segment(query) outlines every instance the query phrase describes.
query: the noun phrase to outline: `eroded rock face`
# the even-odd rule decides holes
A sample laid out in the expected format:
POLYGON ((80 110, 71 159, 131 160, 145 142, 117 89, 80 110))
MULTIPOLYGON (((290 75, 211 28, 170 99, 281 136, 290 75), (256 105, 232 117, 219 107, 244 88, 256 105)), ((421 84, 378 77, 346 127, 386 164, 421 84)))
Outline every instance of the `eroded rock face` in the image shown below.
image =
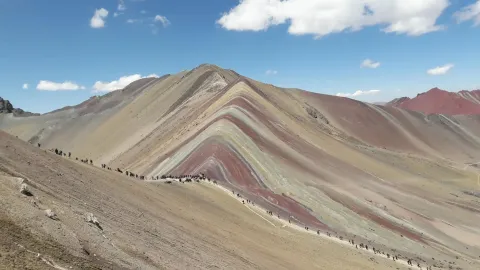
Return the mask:
POLYGON ((4 100, 4 99, 0 97, 0 113, 12 113, 14 109, 12 105, 9 100, 4 100))
POLYGON ((305 109, 308 114, 312 117, 316 119, 318 119, 325 124, 328 125, 330 124, 329 120, 321 113, 315 108, 311 106, 308 104, 307 103, 305 109))

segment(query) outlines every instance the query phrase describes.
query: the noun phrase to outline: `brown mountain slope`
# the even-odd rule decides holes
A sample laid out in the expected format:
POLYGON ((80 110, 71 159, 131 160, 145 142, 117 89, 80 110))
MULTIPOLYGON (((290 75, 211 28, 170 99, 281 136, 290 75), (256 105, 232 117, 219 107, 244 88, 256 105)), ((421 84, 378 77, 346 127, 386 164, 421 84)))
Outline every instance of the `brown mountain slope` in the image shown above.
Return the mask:
POLYGON ((445 91, 437 88, 433 88, 427 92, 419 94, 413 99, 406 97, 395 99, 388 103, 387 106, 392 106, 409 110, 422 112, 428 114, 464 115, 476 115, 480 114, 480 90, 468 91, 461 91, 457 93, 445 91))
POLYGON ((380 257, 370 261, 371 254, 334 241, 319 241, 318 237, 286 227, 254 208, 246 207, 240 202, 208 183, 180 184, 147 183, 139 181, 132 181, 123 175, 66 159, 32 146, 0 131, 0 232, 0 269, 53 269, 52 264, 58 269, 284 269, 383 269, 394 267, 406 269, 403 265, 380 257), (29 197, 19 193, 20 179, 24 179, 34 196, 29 197), (85 221, 85 215, 91 213, 98 219, 101 229, 85 221), (50 219, 44 214, 44 209, 51 209, 58 215, 56 220, 50 219))
POLYGON ((240 193, 260 206, 275 212, 283 219, 304 226, 343 234, 371 244, 375 247, 413 254, 424 260, 443 257, 468 266, 475 264, 479 252, 479 204, 470 193, 478 189, 476 168, 465 164, 480 162, 480 131, 477 116, 458 116, 428 115, 396 108, 373 105, 349 99, 318 94, 296 89, 285 89, 261 83, 212 65, 203 65, 191 71, 169 76, 144 88, 138 95, 99 113, 93 110, 83 114, 63 111, 37 117, 22 118, 6 117, 0 118, 0 127, 26 141, 42 143, 42 147, 57 148, 72 152, 75 157, 93 159, 96 164, 106 163, 113 168, 131 171, 150 179, 157 176, 205 173, 226 188, 240 193))

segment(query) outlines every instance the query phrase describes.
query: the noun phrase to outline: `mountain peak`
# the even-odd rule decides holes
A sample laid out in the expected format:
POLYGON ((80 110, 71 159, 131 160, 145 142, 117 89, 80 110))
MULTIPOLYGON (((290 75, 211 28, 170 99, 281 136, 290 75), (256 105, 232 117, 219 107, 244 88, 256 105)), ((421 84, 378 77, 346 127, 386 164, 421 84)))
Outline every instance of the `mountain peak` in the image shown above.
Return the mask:
POLYGON ((0 98, 0 114, 8 114, 12 113, 15 116, 26 116, 38 115, 40 114, 29 113, 31 112, 26 112, 23 110, 19 108, 14 108, 12 104, 9 100, 6 100, 1 97, 0 98))
POLYGON ((194 67, 194 71, 196 69, 202 68, 213 69, 224 69, 214 64, 207 63, 203 63, 201 64, 195 68, 194 67))
POLYGON ((391 101, 385 104, 388 106, 399 107, 400 107, 401 104, 406 101, 410 100, 410 98, 406 97, 399 97, 401 98, 396 98, 391 101))
POLYGON ((403 98, 395 99, 389 102, 388 105, 414 111, 422 112, 428 114, 464 115, 480 114, 480 91, 469 91, 451 92, 435 87, 426 92, 419 94, 414 98, 403 98))
POLYGON ((423 95, 436 95, 440 94, 449 93, 448 91, 441 89, 437 87, 435 87, 425 92, 417 94, 417 97, 423 95))
POLYGON ((0 113, 12 113, 13 109, 13 107, 9 100, 4 100, 4 99, 0 97, 0 113))
POLYGON ((427 92, 446 92, 448 91, 438 88, 439 87, 435 87, 431 89, 427 92))

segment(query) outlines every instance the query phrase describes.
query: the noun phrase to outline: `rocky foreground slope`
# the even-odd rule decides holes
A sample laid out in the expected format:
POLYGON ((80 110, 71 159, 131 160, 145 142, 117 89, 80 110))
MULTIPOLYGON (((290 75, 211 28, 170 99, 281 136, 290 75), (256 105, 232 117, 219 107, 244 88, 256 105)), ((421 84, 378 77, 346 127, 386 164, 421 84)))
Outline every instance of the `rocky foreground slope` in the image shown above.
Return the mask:
POLYGON ((101 97, 95 97, 84 103, 40 116, 20 118, 9 115, 0 116, 0 128, 22 139, 46 148, 57 148, 73 153, 75 157, 92 159, 96 163, 135 172, 149 179, 159 176, 204 173, 228 189, 239 192, 262 207, 277 213, 285 220, 327 232, 337 232, 384 250, 402 252, 427 264, 448 267, 448 262, 467 270, 478 263, 480 251, 480 204, 474 192, 479 189, 477 168, 468 164, 480 163, 480 117, 476 115, 464 116, 427 115, 389 106, 373 105, 345 98, 312 93, 297 89, 285 89, 261 83, 212 65, 202 65, 190 71, 136 82, 126 88, 101 97))
POLYGON ((0 269, 205 269, 389 269, 394 268, 407 269, 404 265, 343 244, 328 240, 287 227, 280 222, 251 206, 247 206, 208 182, 183 184, 148 183, 143 181, 134 181, 121 174, 59 156, 31 145, 0 131, 0 269), (20 192, 22 184, 27 184, 28 196, 20 192))

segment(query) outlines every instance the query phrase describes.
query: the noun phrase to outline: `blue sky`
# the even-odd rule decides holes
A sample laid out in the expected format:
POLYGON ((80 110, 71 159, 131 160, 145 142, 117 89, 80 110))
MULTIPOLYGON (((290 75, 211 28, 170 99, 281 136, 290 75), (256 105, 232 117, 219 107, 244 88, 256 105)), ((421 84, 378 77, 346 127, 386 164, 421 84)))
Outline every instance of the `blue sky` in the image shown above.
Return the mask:
POLYGON ((93 95, 103 94, 136 78, 152 75, 161 75, 193 68, 203 63, 210 63, 233 69, 246 76, 279 86, 292 87, 333 95, 340 94, 367 101, 387 101, 400 96, 413 96, 436 86, 451 91, 480 88, 480 0, 294 0, 247 0, 243 1, 233 0, 176 1, 172 0, 88 0, 76 1, 54 0, 0 0, 0 96, 11 101, 16 106, 30 111, 44 113, 63 106, 77 104, 93 95))

